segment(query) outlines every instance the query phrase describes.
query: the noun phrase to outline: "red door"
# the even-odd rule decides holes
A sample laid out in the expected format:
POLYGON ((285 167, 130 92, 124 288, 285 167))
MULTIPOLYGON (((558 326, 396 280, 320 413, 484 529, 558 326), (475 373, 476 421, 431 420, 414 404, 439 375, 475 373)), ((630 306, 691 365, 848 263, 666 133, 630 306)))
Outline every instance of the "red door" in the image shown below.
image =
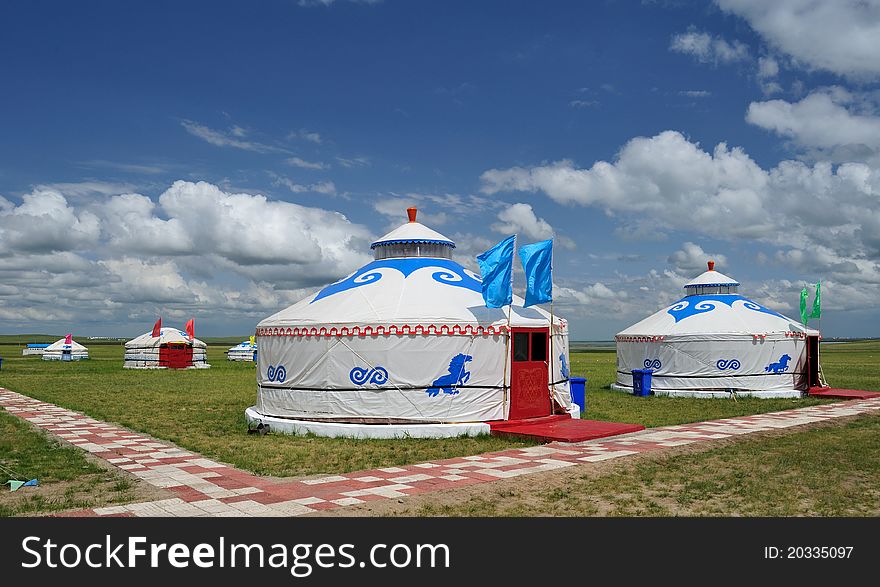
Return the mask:
POLYGON ((192 358, 193 352, 191 346, 182 344, 178 345, 167 344, 160 347, 159 365, 169 368, 186 368, 192 366, 192 358))
POLYGON ((517 328, 512 330, 511 361, 511 383, 509 419, 518 419, 551 415, 552 410, 548 380, 548 329, 530 328, 517 328))

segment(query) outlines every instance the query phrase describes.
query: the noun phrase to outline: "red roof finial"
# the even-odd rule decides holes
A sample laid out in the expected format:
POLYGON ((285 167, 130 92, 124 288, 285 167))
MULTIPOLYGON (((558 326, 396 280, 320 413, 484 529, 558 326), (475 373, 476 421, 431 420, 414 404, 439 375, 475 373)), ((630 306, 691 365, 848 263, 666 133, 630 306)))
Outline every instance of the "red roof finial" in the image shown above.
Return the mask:
POLYGON ((715 262, 713 260, 709 260, 708 263, 708 270, 710 271, 714 271, 715 262))
POLYGON ((409 222, 416 222, 417 208, 415 207, 411 207, 407 208, 407 213, 409 218, 409 222))

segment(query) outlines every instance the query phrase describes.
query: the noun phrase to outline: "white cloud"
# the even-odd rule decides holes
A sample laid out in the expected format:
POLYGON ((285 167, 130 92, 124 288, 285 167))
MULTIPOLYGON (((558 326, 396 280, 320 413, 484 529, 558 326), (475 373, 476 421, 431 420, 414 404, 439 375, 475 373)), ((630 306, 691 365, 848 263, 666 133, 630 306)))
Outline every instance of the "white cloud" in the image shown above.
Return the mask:
POLYGON ((215 146, 222 147, 230 147, 260 153, 287 153, 285 149, 252 141, 243 140, 239 137, 244 136, 244 131, 239 127, 234 126, 229 133, 212 129, 206 126, 196 122, 188 120, 182 120, 181 125, 188 133, 201 139, 215 146))
POLYGON ((670 50, 680 53, 690 55, 701 63, 724 64, 747 60, 749 56, 748 46, 737 40, 730 42, 718 36, 712 36, 705 32, 699 32, 692 29, 687 32, 673 35, 670 45, 670 50))
POLYGON ((535 215, 531 205, 523 203, 516 203, 499 212, 497 216, 499 222, 493 224, 492 229, 496 232, 507 235, 515 233, 519 233, 534 241, 552 239, 555 233, 549 223, 535 215))
POLYGON ((336 157, 337 162, 342 166, 347 168, 351 168, 368 167, 371 165, 369 158, 361 156, 349 158, 340 157, 336 157))
POLYGON ((0 197, 0 322, 13 327, 36 320, 43 322, 73 321, 107 326, 154 320, 157 313, 181 317, 195 313, 223 324, 238 318, 248 324, 306 295, 309 289, 344 276, 368 260, 368 246, 375 235, 338 213, 267 198, 262 195, 225 191, 212 183, 176 181, 155 200, 137 193, 121 193, 72 204, 62 192, 39 187, 16 203, 0 197))
POLYGON ((758 82, 764 94, 769 95, 780 93, 783 89, 777 80, 779 72, 779 65, 777 60, 772 57, 759 57, 757 75, 758 82))
POLYGON ((292 166, 300 168, 317 170, 321 170, 329 168, 329 165, 322 162, 312 162, 304 160, 298 157, 291 157, 285 160, 286 163, 292 166))
POLYGON ((871 154, 880 147, 880 119, 873 110, 873 106, 840 86, 817 89, 799 101, 794 103, 779 99, 761 102, 751 102, 746 115, 746 121, 791 140, 798 146, 825 150, 844 148, 850 158, 858 153, 871 154))
POLYGON ((302 140, 321 145, 324 141, 324 139, 320 133, 306 129, 302 129, 290 132, 287 136, 287 140, 296 139, 302 140))
POLYGON ((58 251, 77 251, 94 246, 98 241, 100 234, 100 222, 96 215, 86 210, 77 210, 70 206, 67 199, 58 191, 39 187, 37 190, 23 196, 21 205, 15 206, 5 200, 0 207, 0 251, 9 251, 14 250, 35 253, 58 251))
POLYGON ((614 162, 598 161, 588 168, 579 168, 568 160, 526 168, 492 169, 482 174, 483 191, 490 194, 502 191, 542 192, 559 203, 599 207, 622 225, 653 231, 674 230, 728 240, 758 240, 784 251, 797 250, 808 256, 816 250, 826 255, 821 264, 828 278, 841 283, 865 283, 880 302, 880 266, 880 168, 864 163, 847 163, 836 167, 826 161, 811 165, 788 159, 769 169, 762 168, 740 148, 731 148, 721 142, 708 152, 676 131, 665 131, 655 136, 634 138, 624 145, 614 162), (860 268, 855 273, 850 262, 860 268))
POLYGON ((685 274, 695 274, 703 272, 707 269, 707 262, 711 260, 715 261, 717 270, 723 272, 724 268, 727 264, 727 257, 721 253, 710 254, 706 252, 697 244, 690 242, 685 242, 680 249, 670 255, 668 262, 677 272, 685 274))
POLYGON ((692 98, 704 98, 709 97, 712 95, 710 91, 704 90, 685 90, 683 91, 678 91, 679 95, 692 98))
POLYGON ((723 10, 741 17, 775 49, 792 57, 795 63, 810 69, 820 69, 858 80, 874 80, 880 76, 880 3, 876 0, 825 2, 813 0, 714 0, 723 10))
POLYGON ((272 173, 269 174, 273 179, 273 185, 278 186, 284 186, 294 193, 319 193, 327 195, 334 195, 337 193, 334 181, 322 181, 309 184, 299 184, 289 178, 272 173))
POLYGON ((576 99, 569 102, 570 107, 579 109, 592 107, 600 104, 597 100, 588 100, 576 99))

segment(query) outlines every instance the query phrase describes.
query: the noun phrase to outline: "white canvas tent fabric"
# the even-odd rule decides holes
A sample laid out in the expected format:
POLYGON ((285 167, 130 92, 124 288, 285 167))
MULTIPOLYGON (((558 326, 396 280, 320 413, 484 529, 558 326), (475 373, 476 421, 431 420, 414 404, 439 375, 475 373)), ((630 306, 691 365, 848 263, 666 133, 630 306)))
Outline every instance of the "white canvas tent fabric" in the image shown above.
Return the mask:
POLYGON ((72 340, 70 344, 65 344, 65 337, 47 346, 42 354, 42 360, 81 360, 89 358, 88 348, 72 340))
MULTIPOLYGON (((479 276, 448 258, 443 251, 455 246, 451 240, 412 221, 403 237, 401 228, 373 244, 378 259, 305 299, 261 321, 256 328, 258 396, 254 410, 262 415, 311 420, 362 422, 477 422, 506 419, 509 409, 507 398, 511 365, 508 356, 508 308, 485 308, 479 276), (416 244, 435 256, 392 256, 416 244), (398 249, 382 250, 386 243, 402 246, 398 249)), ((568 333, 566 321, 555 316, 548 378, 553 384, 553 396, 557 404, 568 411, 572 408, 568 379, 568 333)), ((522 308, 523 299, 516 297, 509 318, 510 327, 550 327, 550 315, 540 308, 522 308)))
POLYGON ((202 341, 196 338, 190 341, 186 332, 171 327, 162 327, 160 331, 160 337, 153 337, 151 330, 125 343, 124 368, 134 368, 151 369, 166 368, 159 365, 160 359, 160 347, 169 344, 183 344, 193 346, 192 368, 209 368, 210 366, 207 362, 207 345, 202 341))
POLYGON ((617 334, 617 381, 611 388, 632 392, 632 370, 652 369, 651 389, 658 395, 705 397, 729 397, 732 393, 762 397, 799 397, 806 386, 807 337, 820 336, 818 332, 736 293, 737 282, 711 269, 686 285, 685 297, 617 334))
POLYGON ((231 361, 254 361, 254 354, 257 348, 255 343, 252 346, 250 340, 246 340, 237 345, 232 347, 227 350, 227 359, 231 361))

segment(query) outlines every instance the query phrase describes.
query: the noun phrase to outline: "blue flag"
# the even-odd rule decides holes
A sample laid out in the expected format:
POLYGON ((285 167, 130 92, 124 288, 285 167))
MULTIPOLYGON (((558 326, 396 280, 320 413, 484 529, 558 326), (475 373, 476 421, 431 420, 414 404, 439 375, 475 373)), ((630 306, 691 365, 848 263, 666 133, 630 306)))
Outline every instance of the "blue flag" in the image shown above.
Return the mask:
POLYGON ((524 307, 552 301, 552 239, 520 247, 519 254, 526 278, 526 289, 524 307))
POLYGON ((477 257, 482 279, 482 293, 486 306, 490 308, 498 308, 512 304, 513 293, 512 288, 512 269, 516 234, 512 235, 477 257))

